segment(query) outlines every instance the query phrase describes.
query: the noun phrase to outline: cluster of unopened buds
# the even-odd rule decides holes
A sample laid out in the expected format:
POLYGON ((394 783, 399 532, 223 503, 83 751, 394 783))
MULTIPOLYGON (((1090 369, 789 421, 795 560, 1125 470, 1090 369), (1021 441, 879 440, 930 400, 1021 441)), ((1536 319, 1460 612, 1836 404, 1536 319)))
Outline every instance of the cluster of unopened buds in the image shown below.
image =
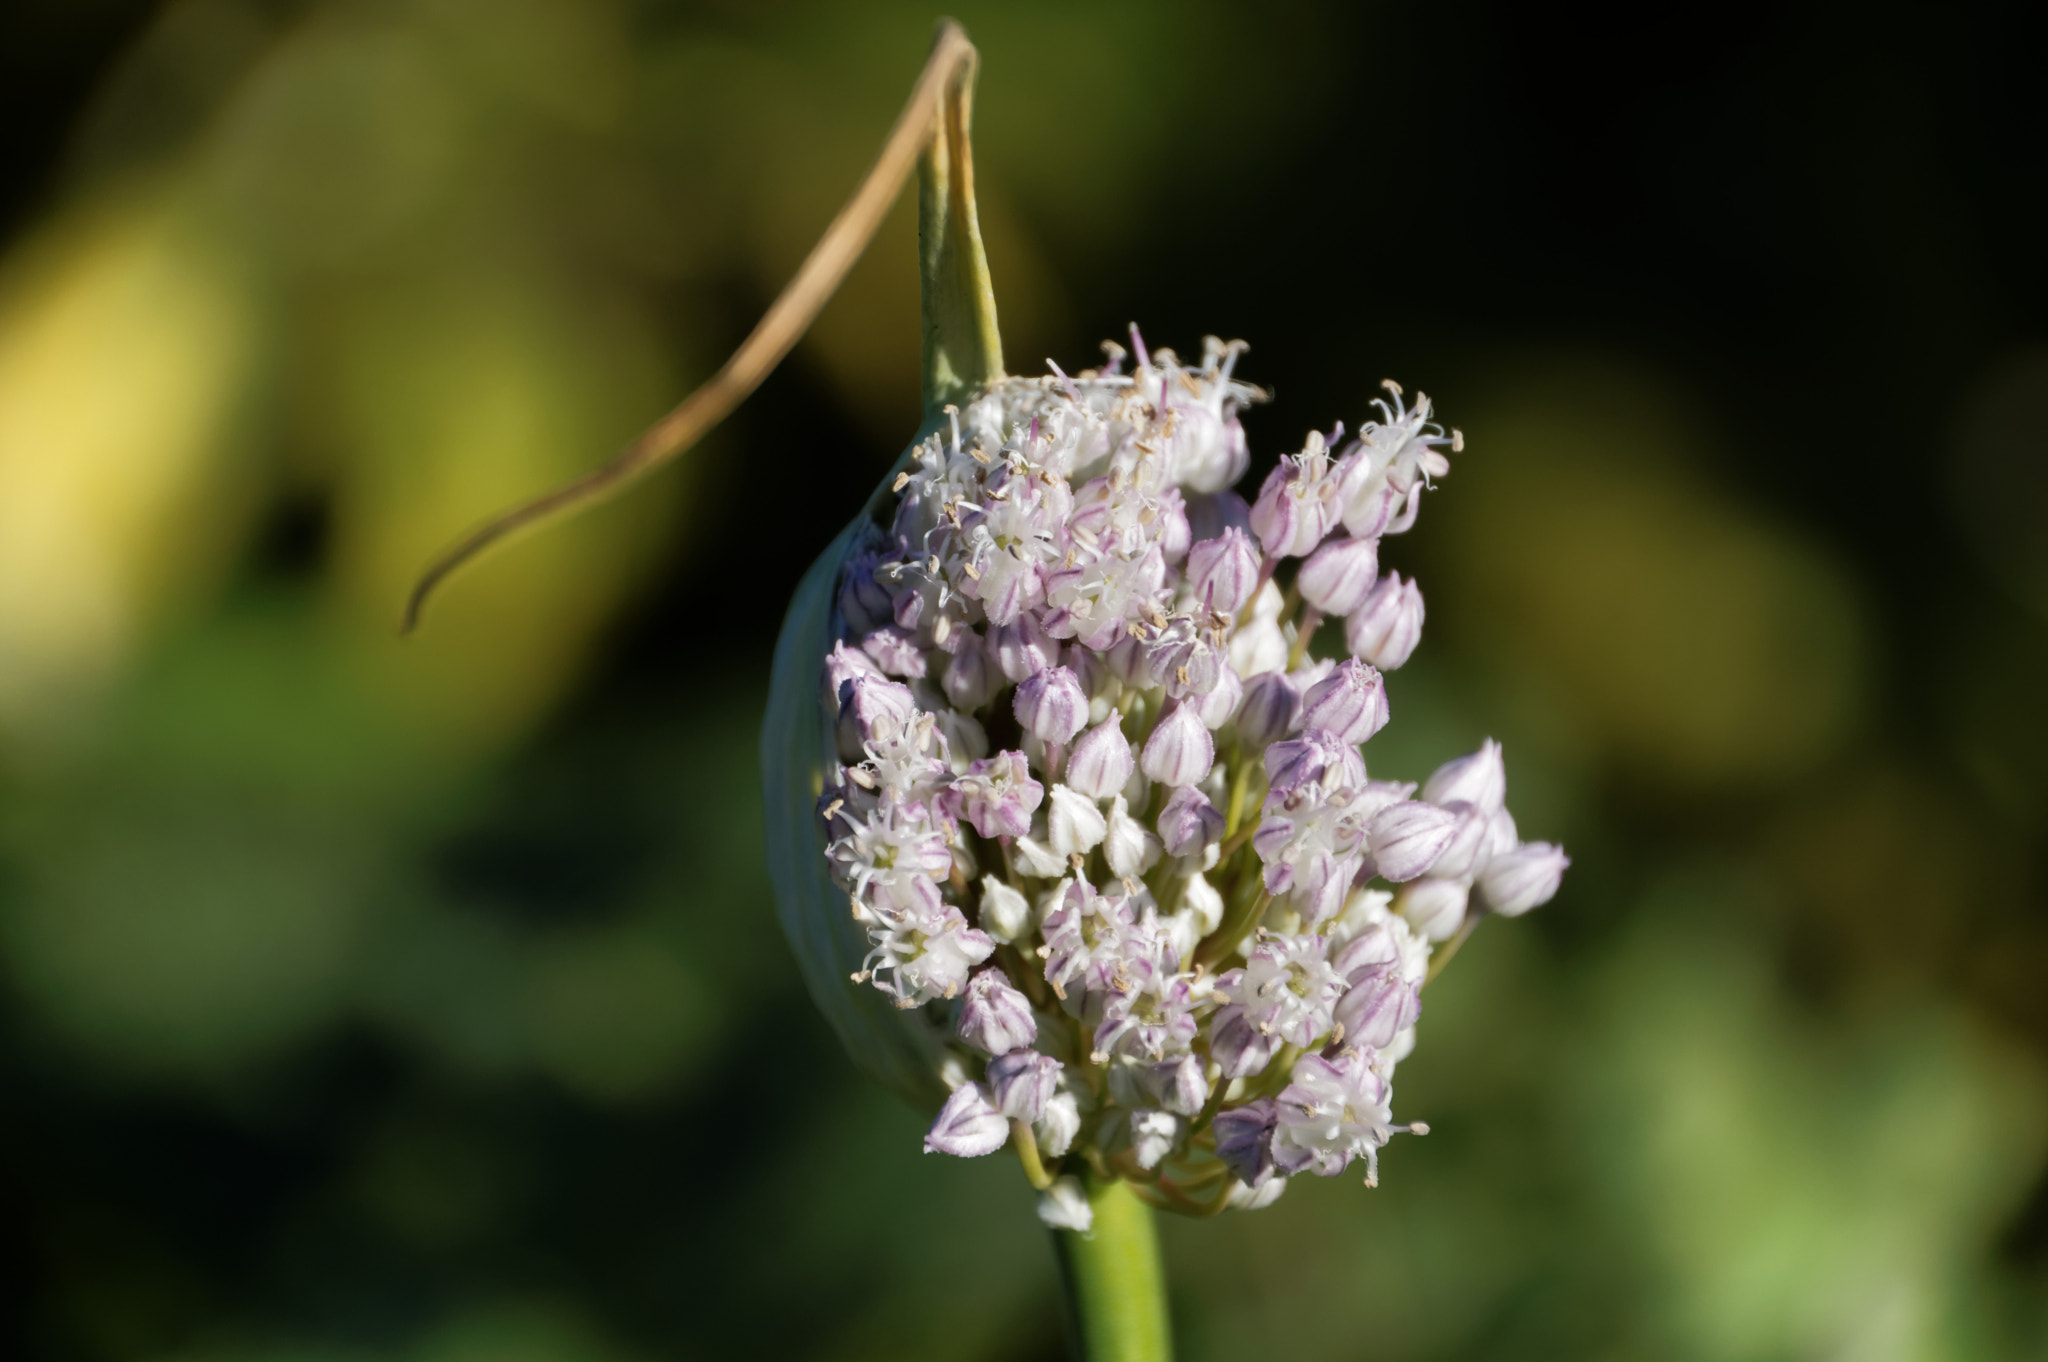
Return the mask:
POLYGON ((1370 778, 1361 748, 1390 719, 1382 674, 1410 658, 1425 619, 1418 586, 1378 567, 1381 536, 1405 532, 1461 442, 1390 381, 1376 419, 1345 440, 1342 426, 1281 460, 1250 504, 1231 490, 1249 464, 1237 410, 1260 394, 1232 376, 1242 346, 1208 341, 1200 368, 1146 349, 1133 329, 1134 370, 1116 345, 1100 371, 1001 380, 956 409, 896 478, 893 523, 873 526, 842 568, 824 698, 835 719, 839 761, 819 801, 832 870, 872 948, 854 977, 948 1028, 947 1099, 926 1139, 927 1151, 978 1157, 1015 1142, 1050 1225, 1086 1230, 1090 1207, 1076 1174, 1125 1179, 1153 1203, 1194 1213, 1269 1205, 1296 1173, 1336 1175, 1361 1158, 1375 1182, 1378 1151, 1395 1132, 1390 1086, 1411 1047, 1433 950, 1487 913, 1514 917, 1552 897, 1568 860, 1553 844, 1521 842, 1506 807, 1502 752, 1492 741, 1415 785, 1370 778), (1342 626, 1343 659, 1316 658, 1309 646, 1325 622, 1342 626))

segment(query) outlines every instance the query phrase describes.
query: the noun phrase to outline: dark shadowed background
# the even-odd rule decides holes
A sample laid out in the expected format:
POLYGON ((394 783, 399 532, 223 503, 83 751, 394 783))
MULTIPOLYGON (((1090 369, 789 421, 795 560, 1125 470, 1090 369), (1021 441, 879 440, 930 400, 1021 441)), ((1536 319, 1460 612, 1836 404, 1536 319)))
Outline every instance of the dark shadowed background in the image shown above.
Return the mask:
MULTIPOLYGON (((597 463, 707 373, 746 330, 865 168, 922 59, 935 14, 926 4, 627 0, 7 0, 0 32, 0 1355, 71 1362, 646 1362, 697 1357, 1052 1359, 1062 1346, 1051 1255, 1014 1165, 920 1155, 920 1118, 859 1079, 809 1007, 772 919, 759 843, 754 737, 782 601, 916 424, 916 280, 907 203, 783 370, 680 468, 602 512, 521 542, 460 578, 409 645, 392 637, 403 588, 429 552, 485 511, 597 463)), ((1376 774, 1415 777, 1489 733, 1505 741, 1521 827, 1574 853, 1564 893, 1532 918, 1488 925, 1431 990, 1396 1109, 1435 1130, 1387 1151, 1382 1188, 1299 1183, 1274 1210, 1164 1226, 1183 1352, 1190 1359, 2020 1359, 2048 1352, 2048 120, 2039 22, 1984 4, 1639 5, 1625 14, 1512 3, 959 4, 984 56, 977 124, 984 221, 1012 368, 1083 365, 1128 322, 1189 354, 1207 331, 1252 342, 1242 373, 1276 393, 1248 422, 1262 462, 1366 407, 1385 375, 1426 390, 1469 445, 1391 561, 1422 576, 1430 624, 1373 751, 1376 774)))

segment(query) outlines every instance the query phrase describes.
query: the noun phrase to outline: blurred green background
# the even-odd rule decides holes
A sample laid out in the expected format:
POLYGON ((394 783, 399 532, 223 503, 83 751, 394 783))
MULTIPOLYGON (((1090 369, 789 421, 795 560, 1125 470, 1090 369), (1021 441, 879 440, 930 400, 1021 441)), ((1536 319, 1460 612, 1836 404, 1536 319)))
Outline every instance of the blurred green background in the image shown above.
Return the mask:
MULTIPOLYGON (((858 1078, 809 1008, 772 921, 760 849, 753 739, 782 601, 916 424, 916 293, 907 201, 790 362, 681 468, 600 513, 526 540, 458 579, 411 644, 392 636, 403 588, 429 552, 482 513, 605 459, 734 345, 864 170, 922 58, 935 14, 924 4, 628 0, 9 0, 0 30, 0 1355, 85 1362, 630 1362, 707 1357, 1042 1359, 1061 1355, 1052 1258, 1013 1164, 923 1157, 919 1117, 858 1078)), ((1336 417, 1356 423, 1384 375, 1427 389, 1470 446, 1393 562, 1423 577, 1432 621, 1374 749, 1377 774, 1417 776, 1490 732, 1505 741, 1524 832, 1566 842, 1577 864, 1551 907, 1483 931, 1431 992, 1398 1107, 1435 1131, 1389 1150, 1382 1189, 1302 1180, 1273 1211, 1164 1226, 1184 1355, 1193 1359, 2005 1359, 2048 1355, 2048 133, 2037 20, 1993 6, 1819 3, 1572 9, 1513 2, 960 4, 984 56, 977 124, 984 220, 1012 367, 1080 366, 1130 319, 1186 354, 1210 331, 1253 342, 1244 372, 1277 394, 1249 423, 1267 461, 1336 417)))

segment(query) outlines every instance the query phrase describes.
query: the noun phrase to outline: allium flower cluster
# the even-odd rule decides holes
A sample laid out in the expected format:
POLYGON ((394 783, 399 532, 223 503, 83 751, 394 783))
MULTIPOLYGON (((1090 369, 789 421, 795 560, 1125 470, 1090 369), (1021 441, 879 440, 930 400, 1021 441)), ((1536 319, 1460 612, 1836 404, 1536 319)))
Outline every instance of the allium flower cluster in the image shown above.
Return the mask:
POLYGON ((1370 1184, 1394 1124, 1391 1079, 1412 1043, 1432 950, 1483 911, 1515 916, 1551 898, 1567 861, 1556 846, 1518 842, 1497 744, 1443 767, 1422 787, 1370 777, 1363 747, 1391 718, 1382 673, 1409 660, 1425 619, 1417 584, 1379 570, 1382 537, 1405 532, 1461 442, 1393 384, 1359 433, 1315 433, 1271 472, 1249 504, 1232 489, 1250 462, 1237 412, 1259 394, 1232 376, 1242 346, 1209 340, 1199 368, 1146 348, 1133 330, 1134 369, 1116 345, 1101 371, 1000 381, 957 409, 896 476, 893 518, 854 546, 836 586, 839 635, 823 670, 840 759, 819 801, 833 874, 870 946, 854 981, 885 991, 898 1007, 938 1009, 957 1040, 950 1095, 925 1141, 928 1151, 975 1157, 1016 1142, 1051 1224, 1084 1229, 1089 1207, 1071 1174, 1125 1177, 1156 1203, 1194 1212, 1269 1204, 1297 1172, 1333 1176, 1362 1159, 1370 1184), (1325 621, 1347 656, 1318 659, 1309 648, 1325 621))

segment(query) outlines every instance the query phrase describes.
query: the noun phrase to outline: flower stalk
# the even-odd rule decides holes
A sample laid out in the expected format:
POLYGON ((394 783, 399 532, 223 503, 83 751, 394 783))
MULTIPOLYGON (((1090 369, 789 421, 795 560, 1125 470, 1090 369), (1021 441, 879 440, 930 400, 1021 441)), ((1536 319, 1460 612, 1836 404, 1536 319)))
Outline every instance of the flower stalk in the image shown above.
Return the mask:
POLYGON ((1088 1234, 1062 1228, 1053 1231, 1067 1300, 1070 1347, 1078 1362, 1169 1362, 1172 1352, 1164 1274, 1152 1208, 1139 1199, 1127 1182, 1091 1181, 1086 1190, 1094 1225, 1088 1234))

